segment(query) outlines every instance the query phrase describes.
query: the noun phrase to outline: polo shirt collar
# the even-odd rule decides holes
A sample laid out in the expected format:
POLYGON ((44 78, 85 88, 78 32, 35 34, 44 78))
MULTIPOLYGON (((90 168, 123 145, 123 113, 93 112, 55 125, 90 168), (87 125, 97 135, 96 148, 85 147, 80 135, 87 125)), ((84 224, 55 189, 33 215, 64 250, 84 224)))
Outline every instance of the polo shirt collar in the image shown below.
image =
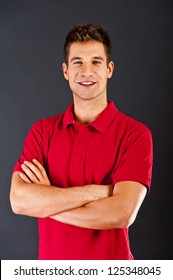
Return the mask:
MULTIPOLYGON (((86 126, 90 126, 95 128, 98 131, 102 133, 104 133, 107 128, 110 124, 114 118, 118 110, 115 106, 112 100, 110 101, 108 101, 108 105, 102 112, 95 121, 92 122, 86 125, 86 126)), ((74 125, 75 121, 74 120, 74 103, 71 103, 67 109, 64 115, 63 122, 63 127, 64 129, 68 127, 68 125, 74 125)))

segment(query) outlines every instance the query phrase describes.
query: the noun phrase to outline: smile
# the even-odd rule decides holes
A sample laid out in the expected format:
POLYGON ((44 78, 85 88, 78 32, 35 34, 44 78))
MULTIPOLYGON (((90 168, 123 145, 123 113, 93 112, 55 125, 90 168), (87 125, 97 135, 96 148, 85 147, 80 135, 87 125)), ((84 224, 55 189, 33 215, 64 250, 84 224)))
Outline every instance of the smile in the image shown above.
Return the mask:
POLYGON ((91 86, 95 84, 96 84, 96 82, 90 81, 84 81, 82 82, 77 82, 81 85, 86 86, 91 86))

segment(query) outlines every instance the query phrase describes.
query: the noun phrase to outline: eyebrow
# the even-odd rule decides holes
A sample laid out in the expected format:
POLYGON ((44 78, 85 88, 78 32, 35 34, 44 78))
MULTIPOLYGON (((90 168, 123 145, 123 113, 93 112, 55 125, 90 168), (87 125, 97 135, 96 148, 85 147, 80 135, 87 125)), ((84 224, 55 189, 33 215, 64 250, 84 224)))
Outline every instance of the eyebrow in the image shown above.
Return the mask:
POLYGON ((74 57, 69 61, 72 62, 75 60, 81 60, 83 58, 79 57, 74 57))
POLYGON ((104 59, 102 57, 98 56, 92 58, 95 59, 99 60, 104 61, 104 59))
MULTIPOLYGON (((76 60, 82 60, 82 57, 74 57, 69 61, 72 62, 76 60)), ((95 56, 93 57, 91 58, 93 59, 95 59, 103 61, 105 60, 101 57, 99 56, 95 56)))

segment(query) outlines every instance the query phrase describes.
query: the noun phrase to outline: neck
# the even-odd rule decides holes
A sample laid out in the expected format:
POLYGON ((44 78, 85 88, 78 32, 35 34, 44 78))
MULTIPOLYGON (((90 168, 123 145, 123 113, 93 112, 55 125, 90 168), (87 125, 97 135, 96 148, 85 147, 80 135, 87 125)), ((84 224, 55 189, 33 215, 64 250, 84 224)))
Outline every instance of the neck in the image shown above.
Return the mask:
POLYGON ((99 102, 95 100, 96 101, 90 100, 82 100, 82 102, 75 102, 75 99, 74 102, 74 108, 75 120, 77 123, 84 124, 93 122, 107 106, 108 104, 108 102, 106 98, 103 102, 103 100, 99 102))

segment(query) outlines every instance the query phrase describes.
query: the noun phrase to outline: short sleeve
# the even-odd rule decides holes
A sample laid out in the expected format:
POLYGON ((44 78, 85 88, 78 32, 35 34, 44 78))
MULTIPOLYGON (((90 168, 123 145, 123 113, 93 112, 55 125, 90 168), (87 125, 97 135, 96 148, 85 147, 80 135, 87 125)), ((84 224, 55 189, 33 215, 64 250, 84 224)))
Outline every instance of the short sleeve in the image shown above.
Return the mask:
POLYGON ((120 160, 113 173, 113 184, 122 181, 128 181, 126 180, 138 182, 144 184, 147 188, 148 192, 151 184, 152 173, 153 157, 153 145, 152 136, 150 130, 145 125, 140 123, 136 123, 130 130, 126 139, 123 150, 120 160))
POLYGON ((32 159, 37 159, 44 167, 44 154, 43 135, 43 127, 42 120, 41 120, 33 124, 26 137, 24 141, 23 150, 22 148, 21 156, 17 161, 15 166, 13 170, 13 172, 16 171, 23 172, 21 165, 25 160, 30 161, 32 161, 32 159))

